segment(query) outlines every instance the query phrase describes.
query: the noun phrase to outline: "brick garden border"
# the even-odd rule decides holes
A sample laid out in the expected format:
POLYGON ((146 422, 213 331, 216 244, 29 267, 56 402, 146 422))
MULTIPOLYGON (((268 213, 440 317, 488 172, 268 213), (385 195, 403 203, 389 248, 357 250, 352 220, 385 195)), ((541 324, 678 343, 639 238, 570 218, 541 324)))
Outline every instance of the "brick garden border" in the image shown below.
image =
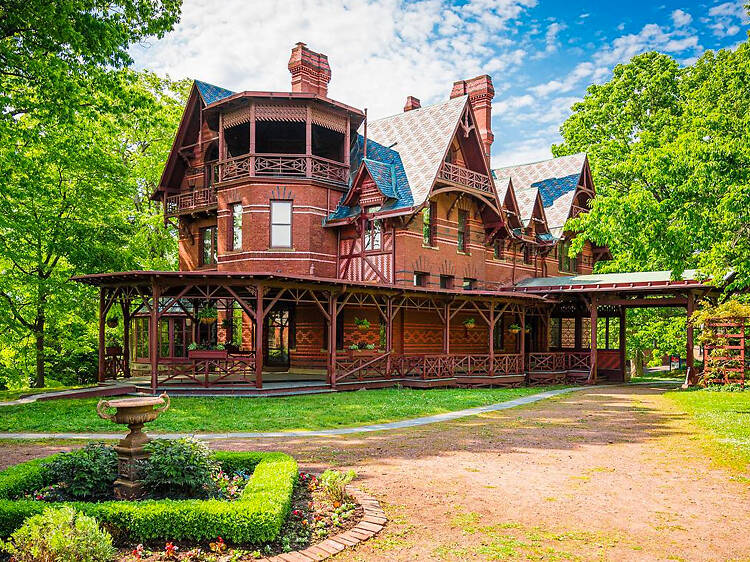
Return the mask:
POLYGON ((378 533, 385 525, 387 519, 378 501, 374 497, 351 485, 347 487, 347 491, 363 509, 364 513, 360 522, 349 530, 324 540, 303 550, 280 554, 269 558, 260 559, 260 562, 307 562, 324 560, 346 549, 357 545, 378 533))

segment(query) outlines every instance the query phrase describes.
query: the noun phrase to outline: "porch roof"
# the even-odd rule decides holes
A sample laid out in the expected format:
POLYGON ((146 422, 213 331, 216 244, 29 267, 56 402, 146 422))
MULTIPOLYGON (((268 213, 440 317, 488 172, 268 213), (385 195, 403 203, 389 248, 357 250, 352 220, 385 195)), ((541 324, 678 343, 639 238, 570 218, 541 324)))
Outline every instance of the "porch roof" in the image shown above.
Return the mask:
POLYGON ((709 289, 713 288, 697 277, 697 270, 685 270, 680 279, 674 279, 671 271, 659 271, 624 273, 613 273, 578 275, 557 277, 529 278, 516 284, 516 290, 523 293, 587 292, 630 291, 644 293, 651 293, 672 292, 676 290, 702 288, 709 289))
MULTIPOLYGON (((282 286, 286 283, 315 285, 322 289, 338 287, 343 288, 353 288, 380 293, 390 293, 436 295, 442 295, 448 297, 464 298, 473 296, 490 298, 490 297, 539 301, 546 300, 542 295, 520 293, 512 289, 506 290, 463 290, 417 287, 380 283, 376 284, 338 279, 299 275, 284 275, 268 272, 258 272, 254 273, 219 271, 170 271, 137 270, 122 272, 93 274, 74 276, 71 280, 98 287, 141 287, 145 292, 149 291, 152 284, 161 280, 168 282, 170 286, 182 286, 194 283, 206 283, 216 285, 224 284, 241 285, 243 281, 265 282, 270 286, 282 286)), ((187 292, 186 297, 192 296, 187 292)))

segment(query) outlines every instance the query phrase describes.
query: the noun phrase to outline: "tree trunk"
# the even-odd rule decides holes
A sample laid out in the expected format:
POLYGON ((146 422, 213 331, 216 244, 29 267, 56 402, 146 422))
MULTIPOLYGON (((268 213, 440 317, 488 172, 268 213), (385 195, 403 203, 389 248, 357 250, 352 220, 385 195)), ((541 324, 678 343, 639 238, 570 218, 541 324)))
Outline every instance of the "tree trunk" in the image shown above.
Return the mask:
POLYGON ((638 377, 644 377, 644 354, 641 350, 637 350, 632 360, 632 367, 631 376, 638 377))
POLYGON ((44 346, 45 342, 45 314, 46 296, 41 293, 37 307, 37 312, 34 332, 36 344, 35 354, 36 356, 36 370, 34 384, 34 388, 43 388, 45 385, 45 350, 44 346))

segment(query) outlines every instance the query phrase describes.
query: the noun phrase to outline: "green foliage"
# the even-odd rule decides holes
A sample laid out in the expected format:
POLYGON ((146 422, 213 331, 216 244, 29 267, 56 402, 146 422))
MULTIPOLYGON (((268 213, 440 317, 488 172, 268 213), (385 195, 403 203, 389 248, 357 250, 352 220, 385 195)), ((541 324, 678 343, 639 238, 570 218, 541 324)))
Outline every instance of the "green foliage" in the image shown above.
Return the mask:
POLYGON ((17 499, 33 492, 53 483, 48 469, 48 465, 55 462, 59 458, 59 454, 50 457, 31 460, 8 468, 0 473, 0 499, 17 499))
POLYGON ((9 541, 2 545, 16 562, 106 562, 114 559, 116 551, 112 544, 112 537, 104 530, 100 529, 94 518, 78 513, 69 506, 56 509, 48 508, 41 514, 32 516, 18 529, 12 534, 9 541))
POLYGON ((0 165, 3 188, 0 202, 0 381, 8 387, 44 386, 45 371, 52 368, 66 384, 87 382, 94 375, 95 345, 94 300, 92 291, 68 281, 70 275, 131 267, 149 268, 175 262, 174 235, 160 226, 160 208, 148 200, 148 192, 155 186, 181 112, 185 85, 124 69, 131 62, 127 52, 129 45, 151 35, 162 36, 179 18, 180 0, 116 0, 102 5, 78 1, 12 0, 0 8, 0 165))
POLYGON ((597 194, 590 211, 569 222, 568 229, 579 233, 572 250, 580 251, 585 240, 609 246, 614 260, 599 265, 600 271, 673 270, 675 275, 697 266, 704 275, 720 283, 731 270, 735 275, 730 288, 750 287, 750 226, 747 210, 750 205, 750 44, 746 41, 733 51, 706 52, 696 63, 682 68, 672 57, 654 52, 640 55, 615 68, 610 82, 590 86, 584 99, 573 106, 573 113, 561 127, 563 143, 552 148, 556 156, 584 151, 589 154, 597 194))
MULTIPOLYGON (((238 501, 230 502, 215 500, 149 500, 137 502, 116 501, 95 503, 85 502, 70 502, 71 507, 96 519, 116 536, 134 542, 144 542, 170 540, 179 541, 208 541, 220 536, 228 542, 246 544, 271 542, 277 538, 290 510, 292 493, 298 474, 296 460, 283 453, 221 453, 214 455, 215 460, 225 463, 224 469, 256 467, 238 501)), ((36 501, 0 499, 0 538, 8 537, 27 517, 41 512, 51 504, 36 501)), ((28 488, 30 483, 19 482, 16 477, 15 488, 28 488)), ((7 472, 0 472, 0 491, 7 472)))
POLYGON ((149 458, 140 462, 139 473, 145 490, 153 497, 184 498, 204 498, 209 496, 213 486, 211 475, 219 468, 210 450, 205 443, 192 438, 184 438, 177 440, 156 439, 148 443, 144 449, 150 453, 149 458))
POLYGON ((750 318, 750 304, 741 302, 733 298, 715 306, 704 306, 697 310, 695 312, 691 318, 691 322, 697 326, 701 326, 707 323, 711 320, 716 319, 750 318))
POLYGON ((47 478, 50 482, 62 484, 67 494, 75 499, 86 500, 95 500, 111 496, 114 482, 117 478, 118 460, 116 451, 111 447, 102 443, 91 443, 82 448, 57 455, 47 466, 48 473, 47 478))
POLYGON ((332 502, 344 503, 349 497, 346 491, 346 487, 356 476, 356 472, 352 470, 344 472, 328 469, 321 474, 320 479, 320 483, 323 487, 327 495, 332 502))

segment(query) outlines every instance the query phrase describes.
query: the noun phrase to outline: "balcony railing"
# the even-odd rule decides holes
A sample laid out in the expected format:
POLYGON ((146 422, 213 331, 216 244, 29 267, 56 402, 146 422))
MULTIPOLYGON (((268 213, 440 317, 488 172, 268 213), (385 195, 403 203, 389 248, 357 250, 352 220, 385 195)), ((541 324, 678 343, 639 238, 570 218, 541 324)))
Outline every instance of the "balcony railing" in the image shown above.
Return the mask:
POLYGON ((492 190, 489 176, 468 169, 451 163, 445 162, 440 169, 438 176, 439 179, 480 191, 490 194, 492 190))
POLYGON ((316 179, 343 184, 347 183, 349 170, 347 166, 342 163, 312 155, 269 154, 247 154, 219 162, 219 181, 225 181, 247 177, 288 177, 316 179))
POLYGON ((217 201, 216 192, 214 186, 209 188, 201 189, 170 196, 167 196, 165 203, 165 217, 172 217, 182 214, 204 210, 209 210, 217 207, 217 201))

